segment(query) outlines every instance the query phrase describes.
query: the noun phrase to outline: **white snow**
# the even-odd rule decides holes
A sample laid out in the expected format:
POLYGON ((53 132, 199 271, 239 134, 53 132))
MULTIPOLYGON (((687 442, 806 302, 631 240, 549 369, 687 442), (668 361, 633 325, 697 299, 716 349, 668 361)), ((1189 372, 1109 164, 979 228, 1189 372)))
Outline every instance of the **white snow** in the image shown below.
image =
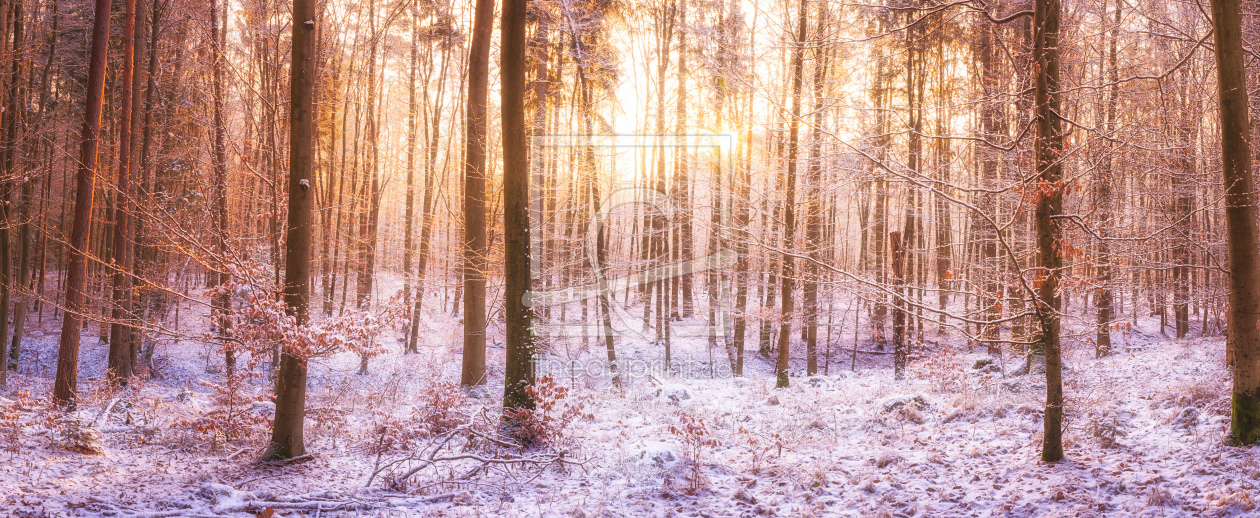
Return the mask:
MULTIPOLYGON (((860 356, 854 373, 847 353, 837 353, 824 377, 797 376, 805 361, 793 351, 791 388, 774 389, 773 362, 748 351, 746 378, 730 379, 723 350, 708 351, 706 339, 673 342, 674 357, 689 376, 624 376, 621 385, 577 371, 553 373, 594 416, 571 424, 571 458, 583 465, 537 472, 503 470, 472 474, 431 469, 405 488, 364 487, 377 459, 371 452, 383 416, 408 417, 425 389, 437 381, 459 380, 458 322, 450 317, 425 315, 421 354, 402 355, 398 346, 371 361, 371 374, 357 377, 358 357, 348 354, 311 362, 306 441, 311 459, 284 465, 257 464, 275 407, 267 399, 266 361, 240 409, 261 422, 248 437, 227 438, 199 432, 189 424, 218 407, 213 390, 199 381, 221 381, 221 359, 213 349, 190 339, 159 346, 158 377, 116 394, 99 386, 106 350, 92 334, 83 336, 80 417, 91 422, 116 398, 120 401, 96 423, 103 451, 96 455, 69 452, 46 400, 51 389, 57 340, 51 329, 29 333, 22 365, 2 394, 0 409, 18 419, 14 452, 0 415, 0 506, 0 516, 256 516, 266 505, 287 516, 706 516, 1255 516, 1260 464, 1255 448, 1228 447, 1229 385, 1221 337, 1169 340, 1145 321, 1105 359, 1094 359, 1091 346, 1069 341, 1067 348, 1065 461, 1048 465, 1039 461, 1045 382, 1039 375, 1007 376, 1021 360, 1007 356, 996 371, 975 363, 988 357, 952 343, 917 347, 905 381, 894 380, 889 356, 860 356), (682 435, 671 432, 686 416, 699 418, 718 444, 699 448, 698 460, 682 435), (690 490, 695 460, 700 462, 698 491, 690 490)), ((482 398, 469 399, 465 412, 499 405, 503 349, 490 348, 491 381, 482 398)), ((565 361, 594 362, 605 354, 602 340, 554 347, 549 354, 565 361)), ((621 361, 660 362, 660 345, 620 339, 617 350, 621 361)), ((184 327, 205 326, 189 316, 184 327)))

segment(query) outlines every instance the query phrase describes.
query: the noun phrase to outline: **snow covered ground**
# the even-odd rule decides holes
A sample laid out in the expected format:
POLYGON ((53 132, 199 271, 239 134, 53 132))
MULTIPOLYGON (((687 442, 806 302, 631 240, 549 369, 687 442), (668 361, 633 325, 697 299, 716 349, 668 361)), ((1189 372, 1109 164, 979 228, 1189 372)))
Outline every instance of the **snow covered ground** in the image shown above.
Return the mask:
MULTIPOLYGON (((437 466, 404 488, 384 488, 379 476, 369 488, 383 416, 410 416, 419 398, 437 382, 459 380, 459 325, 453 318, 426 319, 422 354, 402 355, 399 346, 372 361, 370 375, 357 376, 358 358, 344 355, 312 362, 308 402, 307 443, 312 459, 286 465, 261 465, 254 462, 268 435, 264 368, 240 407, 258 423, 245 438, 226 440, 198 431, 196 424, 217 407, 214 388, 201 382, 222 383, 221 360, 213 348, 189 339, 159 347, 156 378, 116 394, 98 383, 107 348, 93 335, 83 335, 81 390, 84 395, 77 412, 65 417, 47 407, 56 353, 55 320, 30 335, 22 366, 0 396, 0 516, 256 516, 268 505, 281 515, 598 517, 603 516, 1255 516, 1260 463, 1255 448, 1226 447, 1229 407, 1223 340, 1217 337, 1176 342, 1156 332, 1157 322, 1142 321, 1113 357, 1095 361, 1091 346, 1068 344, 1066 461, 1051 465, 1038 462, 1044 380, 1036 376, 1005 377, 1001 368, 976 365, 989 357, 956 344, 921 348, 906 381, 894 381, 888 356, 859 355, 856 371, 849 371, 849 355, 836 352, 827 377, 793 377, 791 389, 775 389, 769 361, 750 355, 745 379, 730 378, 720 351, 712 364, 705 339, 675 340, 674 356, 685 372, 679 376, 646 375, 660 361, 661 347, 627 339, 617 343, 627 375, 620 389, 599 371, 603 342, 554 347, 551 366, 582 366, 556 375, 559 384, 573 387, 568 401, 584 400, 592 418, 579 418, 569 426, 569 459, 582 464, 542 471, 500 470, 471 475, 437 466), (699 478, 681 427, 696 420, 704 424, 709 444, 699 447, 699 478), (99 454, 70 451, 75 444, 99 444, 99 454)), ((502 378, 502 345, 490 346, 491 387, 496 394, 502 378)), ((462 410, 499 406, 495 397, 472 398, 462 410)), ((185 327, 201 325, 193 311, 185 311, 185 327)))

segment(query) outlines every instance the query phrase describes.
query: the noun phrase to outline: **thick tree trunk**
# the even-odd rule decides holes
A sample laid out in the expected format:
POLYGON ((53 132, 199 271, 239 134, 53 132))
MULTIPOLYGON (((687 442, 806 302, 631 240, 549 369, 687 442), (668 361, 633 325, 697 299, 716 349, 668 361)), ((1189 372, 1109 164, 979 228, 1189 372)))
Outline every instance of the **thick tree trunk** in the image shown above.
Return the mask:
POLYGON ((531 286, 529 208, 529 163, 524 101, 526 90, 525 72, 526 22, 527 0, 504 0, 501 24, 501 110, 503 155, 505 290, 506 344, 506 360, 503 408, 532 409, 535 401, 526 389, 534 384, 534 347, 532 326, 532 310, 526 302, 531 286))
POLYGON ((1241 444, 1254 444, 1260 441, 1260 242, 1258 238, 1256 200, 1251 165, 1249 134, 1248 94, 1245 76, 1241 28, 1241 12, 1238 0, 1211 0, 1217 62, 1223 169, 1226 206, 1225 210, 1229 251, 1229 310, 1227 346, 1234 370, 1231 430, 1232 441, 1241 444))
MULTIPOLYGON (((284 297, 288 312, 300 327, 308 324, 309 312, 313 192, 311 181, 314 153, 314 85, 317 73, 315 51, 317 14, 312 0, 293 0, 292 54, 290 94, 291 101, 287 236, 285 263, 284 297)), ((303 434, 306 389, 307 359, 300 351, 283 349, 276 378, 276 412, 271 440, 263 459, 291 458, 305 453, 303 434)))
MULTIPOLYGON (((13 6, 13 47, 11 52, 5 52, 12 62, 11 72, 8 79, 8 108, 3 118, 4 124, 3 151, 5 176, 10 179, 20 176, 15 170, 19 146, 18 137, 21 121, 21 114, 25 112, 25 101, 21 95, 23 83, 21 61, 23 33, 22 2, 18 0, 13 6)), ((12 220, 12 187, 7 179, 0 186, 4 191, 0 233, 0 302, 0 320, 9 318, 10 298, 16 285, 23 285, 24 278, 18 277, 16 284, 12 278, 12 262, 13 252, 10 242, 10 228, 12 220)), ((0 359, 7 358, 8 330, 8 321, 0 322, 0 359)), ((14 337, 19 336, 18 326, 22 309, 14 312, 14 337)), ((7 384, 7 368, 0 368, 0 385, 7 384)), ((30 180, 19 179, 25 192, 30 180)), ((25 205, 27 201, 25 195, 20 202, 25 205)), ((0 41, 0 46, 7 42, 6 38, 0 41)), ((0 360, 0 367, 6 364, 0 360)))

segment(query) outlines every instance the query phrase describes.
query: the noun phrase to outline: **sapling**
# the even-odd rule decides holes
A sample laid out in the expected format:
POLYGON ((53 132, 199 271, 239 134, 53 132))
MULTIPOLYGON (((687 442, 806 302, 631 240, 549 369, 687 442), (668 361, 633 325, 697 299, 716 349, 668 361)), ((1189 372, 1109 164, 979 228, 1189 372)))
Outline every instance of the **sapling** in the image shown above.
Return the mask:
POLYGON ((689 489, 693 494, 699 491, 702 481, 702 463, 704 454, 707 448, 719 446, 721 442, 712 437, 710 432, 700 417, 686 412, 681 412, 678 423, 670 426, 668 431, 683 441, 686 455, 691 466, 691 470, 689 478, 689 489))

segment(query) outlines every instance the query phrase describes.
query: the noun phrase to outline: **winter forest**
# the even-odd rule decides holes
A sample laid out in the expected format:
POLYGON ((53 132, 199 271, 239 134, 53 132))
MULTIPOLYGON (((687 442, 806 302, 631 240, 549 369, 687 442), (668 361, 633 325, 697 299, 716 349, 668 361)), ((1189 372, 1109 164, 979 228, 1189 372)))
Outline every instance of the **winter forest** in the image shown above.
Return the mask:
POLYGON ((0 516, 226 517, 321 516, 581 517, 1256 516, 1260 504, 1260 217, 1254 176, 1260 155, 1260 1, 1251 0, 390 0, 0 0, 0 516))

